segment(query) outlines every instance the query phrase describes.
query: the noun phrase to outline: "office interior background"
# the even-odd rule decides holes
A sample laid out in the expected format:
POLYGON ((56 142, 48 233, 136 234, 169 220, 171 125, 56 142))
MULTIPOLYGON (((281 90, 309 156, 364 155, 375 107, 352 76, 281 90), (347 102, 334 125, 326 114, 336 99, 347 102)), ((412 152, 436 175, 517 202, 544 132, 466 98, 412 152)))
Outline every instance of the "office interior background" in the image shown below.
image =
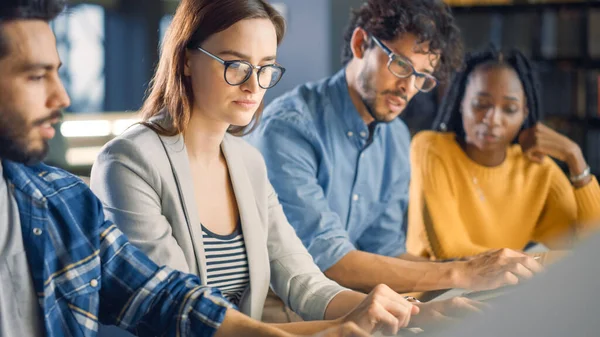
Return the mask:
MULTIPOLYGON (((72 101, 53 141, 47 162, 86 177, 100 148, 113 137, 121 133, 137 121, 137 110, 141 105, 159 55, 159 46, 177 5, 178 0, 71 0, 69 10, 52 23, 63 65, 61 76, 72 101)), ((579 143, 594 173, 600 173, 600 1, 500 0, 476 1, 447 0, 460 26, 467 52, 493 44, 503 49, 518 48, 534 60, 541 78, 544 122, 579 143)), ((285 76, 277 86, 267 92, 265 103, 300 84, 330 76, 341 67, 342 36, 352 8, 359 7, 363 0, 271 0, 287 21, 288 32, 278 50, 278 62, 288 68, 285 76)), ((402 115, 412 133, 431 128, 440 99, 445 89, 443 85, 430 93, 416 95, 402 115)))

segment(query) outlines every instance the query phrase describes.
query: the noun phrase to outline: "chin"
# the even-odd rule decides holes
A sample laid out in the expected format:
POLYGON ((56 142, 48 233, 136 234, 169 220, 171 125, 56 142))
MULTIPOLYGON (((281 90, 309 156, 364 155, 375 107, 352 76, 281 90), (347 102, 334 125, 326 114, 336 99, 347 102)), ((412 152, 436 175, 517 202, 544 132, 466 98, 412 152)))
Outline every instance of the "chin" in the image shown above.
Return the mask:
POLYGON ((378 121, 380 122, 389 123, 393 121, 399 116, 403 113, 402 112, 398 113, 393 112, 389 111, 388 113, 382 114, 378 114, 375 116, 378 121))
POLYGON ((248 125, 252 122, 252 116, 249 118, 236 118, 232 120, 229 124, 237 126, 244 127, 248 125))

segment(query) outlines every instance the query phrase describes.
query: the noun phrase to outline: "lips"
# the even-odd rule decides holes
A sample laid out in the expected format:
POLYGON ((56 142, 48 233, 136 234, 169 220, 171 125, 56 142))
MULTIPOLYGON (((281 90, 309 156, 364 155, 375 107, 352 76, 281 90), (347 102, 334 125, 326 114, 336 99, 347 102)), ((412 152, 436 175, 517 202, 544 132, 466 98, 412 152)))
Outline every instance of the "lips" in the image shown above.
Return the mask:
POLYGON ((40 131, 41 136, 46 139, 48 139, 48 140, 53 138, 55 134, 55 130, 52 125, 54 123, 49 122, 45 122, 39 126, 38 127, 40 131))
POLYGON ((496 142, 500 139, 500 135, 490 132, 481 132, 479 136, 487 142, 496 142))
POLYGON ((256 104, 257 102, 253 100, 235 100, 234 102, 241 104, 256 104))
POLYGON ((396 96, 391 96, 387 98, 389 99, 388 100, 391 104, 399 106, 403 106, 406 104, 404 100, 396 96))
POLYGON ((406 104, 407 103, 403 100, 397 97, 389 96, 386 100, 387 105, 390 110, 391 111, 395 113, 401 113, 404 108, 406 104))
POLYGON ((239 100, 234 100, 233 103, 240 107, 241 107, 244 109, 252 109, 256 107, 258 103, 257 101, 245 99, 241 99, 239 100))

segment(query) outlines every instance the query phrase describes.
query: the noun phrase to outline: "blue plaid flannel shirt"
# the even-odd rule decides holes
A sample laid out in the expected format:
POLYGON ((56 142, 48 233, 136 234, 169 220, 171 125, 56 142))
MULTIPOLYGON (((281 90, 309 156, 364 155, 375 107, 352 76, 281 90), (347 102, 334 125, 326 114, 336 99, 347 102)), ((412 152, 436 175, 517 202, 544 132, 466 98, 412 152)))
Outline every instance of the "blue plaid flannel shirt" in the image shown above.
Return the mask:
POLYGON ((17 200, 26 252, 43 317, 47 336, 96 336, 99 323, 118 326, 140 336, 212 336, 220 325, 228 308, 235 308, 226 301, 218 290, 200 285, 200 280, 193 276, 174 271, 166 267, 160 268, 131 244, 115 225, 105 219, 101 203, 80 179, 62 170, 45 165, 27 166, 3 160, 4 175, 17 200))

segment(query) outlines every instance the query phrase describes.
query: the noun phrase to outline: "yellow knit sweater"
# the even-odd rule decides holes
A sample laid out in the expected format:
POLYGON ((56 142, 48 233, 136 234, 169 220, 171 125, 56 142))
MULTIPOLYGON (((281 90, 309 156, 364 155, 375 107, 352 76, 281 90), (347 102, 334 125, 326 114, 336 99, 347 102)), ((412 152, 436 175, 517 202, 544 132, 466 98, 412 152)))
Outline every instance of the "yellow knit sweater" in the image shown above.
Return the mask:
POLYGON ((519 145, 510 146, 504 163, 496 167, 484 167, 471 160, 456 141, 455 134, 426 131, 415 136, 412 143, 411 154, 412 173, 410 191, 407 249, 412 254, 438 259, 456 258, 473 255, 495 248, 507 248, 522 250, 530 240, 551 246, 561 237, 574 237, 580 226, 600 219, 600 188, 595 177, 587 186, 575 189, 556 163, 548 157, 540 164, 534 163, 523 156, 519 145))

